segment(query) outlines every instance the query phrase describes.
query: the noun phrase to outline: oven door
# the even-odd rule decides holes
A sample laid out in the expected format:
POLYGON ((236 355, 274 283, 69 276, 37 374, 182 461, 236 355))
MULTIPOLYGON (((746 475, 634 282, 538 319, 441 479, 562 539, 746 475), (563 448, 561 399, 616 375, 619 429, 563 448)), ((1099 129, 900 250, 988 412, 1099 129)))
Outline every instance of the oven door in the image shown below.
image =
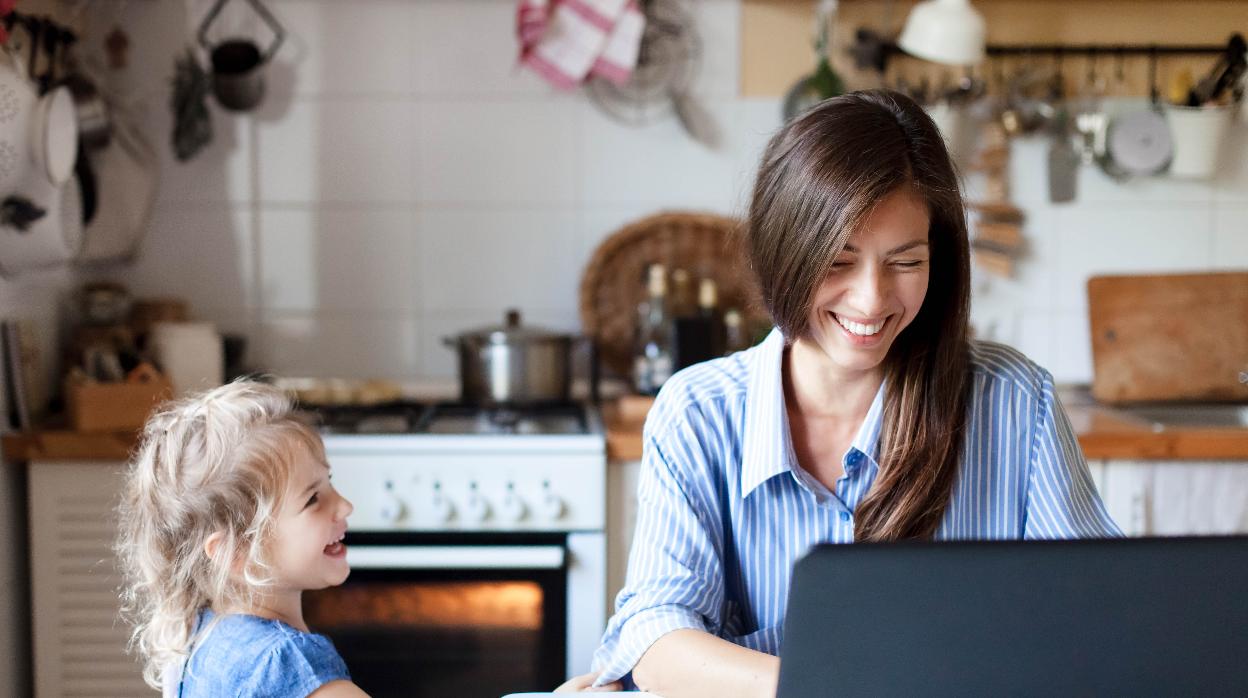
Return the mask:
POLYGON ((550 690, 564 680, 567 646, 568 534, 477 534, 349 533, 346 540, 352 573, 344 585, 304 594, 305 620, 314 631, 330 636, 358 685, 374 698, 454 696, 492 698, 513 692, 550 690))

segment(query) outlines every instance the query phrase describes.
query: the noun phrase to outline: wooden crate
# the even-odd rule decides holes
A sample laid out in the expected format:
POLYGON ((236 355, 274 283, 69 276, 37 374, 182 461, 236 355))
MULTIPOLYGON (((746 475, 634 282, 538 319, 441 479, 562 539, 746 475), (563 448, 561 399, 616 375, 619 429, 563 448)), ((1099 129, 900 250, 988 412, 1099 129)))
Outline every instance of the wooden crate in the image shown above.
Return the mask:
POLYGON ((65 390, 69 422, 76 431, 100 432, 136 429, 142 426, 155 407, 172 396, 172 385, 163 375, 157 375, 144 382, 100 383, 70 379, 66 381, 65 390))

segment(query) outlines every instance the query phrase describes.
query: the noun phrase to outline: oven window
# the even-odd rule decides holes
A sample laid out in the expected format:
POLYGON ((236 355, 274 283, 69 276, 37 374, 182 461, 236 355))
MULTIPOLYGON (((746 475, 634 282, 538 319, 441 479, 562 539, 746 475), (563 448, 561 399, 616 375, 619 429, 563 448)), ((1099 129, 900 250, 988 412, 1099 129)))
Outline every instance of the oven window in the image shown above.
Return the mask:
POLYGON ((560 571, 461 572, 393 571, 354 571, 346 585, 304 594, 305 618, 313 630, 329 636, 346 662, 355 682, 374 698, 396 697, 453 696, 493 698, 512 692, 549 691, 563 680, 565 616, 565 578, 560 571))

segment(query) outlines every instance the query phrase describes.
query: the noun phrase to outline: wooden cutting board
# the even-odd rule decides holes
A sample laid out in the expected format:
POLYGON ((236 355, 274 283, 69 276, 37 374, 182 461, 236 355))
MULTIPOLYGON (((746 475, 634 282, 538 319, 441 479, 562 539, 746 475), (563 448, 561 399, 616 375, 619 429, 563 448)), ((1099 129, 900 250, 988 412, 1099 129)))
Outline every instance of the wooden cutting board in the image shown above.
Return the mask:
POLYGON ((1087 285, 1094 371, 1092 393, 1100 402, 1117 403, 1148 401, 1248 401, 1248 329, 1248 272, 1198 274, 1102 276, 1090 278, 1087 285))

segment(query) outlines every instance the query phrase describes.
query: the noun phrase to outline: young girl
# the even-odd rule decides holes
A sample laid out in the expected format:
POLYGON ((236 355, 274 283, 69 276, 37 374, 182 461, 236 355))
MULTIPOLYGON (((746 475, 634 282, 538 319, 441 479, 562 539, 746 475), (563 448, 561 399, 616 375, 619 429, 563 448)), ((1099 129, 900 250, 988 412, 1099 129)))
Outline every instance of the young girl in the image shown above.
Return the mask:
POLYGON ((301 592, 341 584, 349 574, 343 539, 352 505, 333 488, 319 435, 291 417, 292 403, 280 390, 255 382, 237 382, 170 404, 149 419, 129 470, 121 504, 117 550, 125 578, 122 613, 134 624, 132 643, 143 657, 145 681, 168 696, 315 696, 319 698, 356 698, 367 695, 352 683, 345 664, 328 638, 310 632, 302 616, 301 592))

